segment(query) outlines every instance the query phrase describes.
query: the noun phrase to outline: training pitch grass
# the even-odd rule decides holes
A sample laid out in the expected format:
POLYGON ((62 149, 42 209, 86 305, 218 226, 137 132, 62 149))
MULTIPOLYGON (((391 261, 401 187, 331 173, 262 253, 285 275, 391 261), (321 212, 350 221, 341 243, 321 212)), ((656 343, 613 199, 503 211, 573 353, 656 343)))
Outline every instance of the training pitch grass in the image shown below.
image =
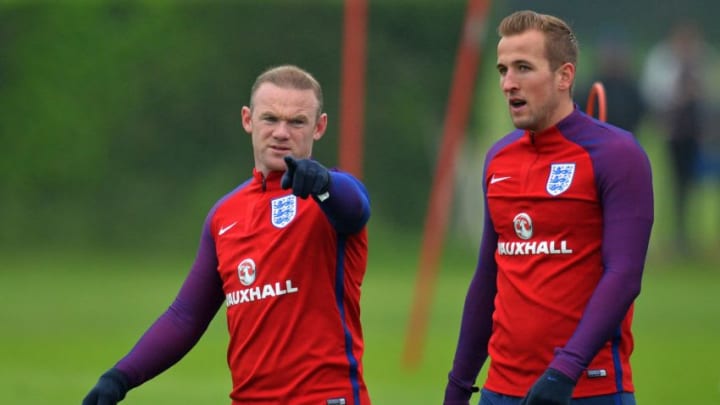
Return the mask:
MULTIPOLYGON (((30 256, 5 253, 0 285, 2 333, 0 337, 0 404, 78 404, 102 372, 128 351, 145 329, 172 302, 193 257, 173 255, 140 256, 135 254, 120 257, 98 254, 45 253, 30 256)), ((375 404, 439 404, 454 351, 464 296, 475 263, 472 250, 446 253, 434 295, 424 355, 417 369, 407 369, 401 363, 417 258, 416 241, 404 241, 390 235, 379 235, 371 245, 371 258, 362 298, 366 351, 364 364, 367 382, 375 404)), ((720 404, 720 372, 716 366, 720 356, 720 300, 717 296, 720 272, 712 259, 694 261, 651 257, 635 314, 636 349, 633 357, 638 403, 654 405, 685 403, 700 404, 720 404)), ((128 394, 126 404, 227 404, 230 381, 225 361, 227 335, 222 309, 200 342, 177 366, 128 394)))

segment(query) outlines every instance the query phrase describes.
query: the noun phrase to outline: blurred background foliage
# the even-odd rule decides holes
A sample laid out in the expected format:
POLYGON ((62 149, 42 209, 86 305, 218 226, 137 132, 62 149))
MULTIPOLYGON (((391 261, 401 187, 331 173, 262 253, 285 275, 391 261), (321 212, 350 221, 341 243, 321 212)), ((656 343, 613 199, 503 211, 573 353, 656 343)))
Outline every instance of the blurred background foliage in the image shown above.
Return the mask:
MULTIPOLYGON (((317 159, 336 166, 342 2, 249 1, 245 2, 76 2, 20 3, 4 6, 0 15, 0 131, 2 135, 0 214, 2 243, 70 243, 112 245, 122 244, 177 243, 175 235, 198 227, 214 200, 251 175, 252 159, 249 137, 242 130, 239 111, 247 101, 254 76, 271 65, 294 63, 314 73, 324 86, 330 123, 329 134, 315 149, 317 159)), ((432 3, 409 10, 401 3, 372 8, 369 43, 367 122, 367 179, 378 211, 394 222, 405 225, 416 223, 422 212, 437 135, 441 124, 458 30, 464 8, 458 1, 440 6, 432 3), (399 206, 393 202, 399 194, 418 203, 399 206), (418 21, 437 21, 426 25, 418 21)))
MULTIPOLYGON (((312 71, 324 86, 330 123, 328 135, 315 147, 315 156, 332 167, 337 164, 343 1, 248 0, 244 1, 134 1, 7 1, 0 4, 0 222, 0 243, 6 247, 27 245, 95 247, 192 247, 204 216, 215 200, 251 175, 252 161, 250 139, 241 128, 240 112, 256 74, 270 66, 291 62, 312 71)), ((364 178, 373 198, 373 223, 417 233, 422 227, 440 139, 466 1, 388 0, 369 2, 369 9, 364 178)), ((574 26, 583 47, 578 82, 592 81, 594 41, 608 31, 618 30, 629 42, 637 68, 649 47, 662 37, 679 13, 701 22, 708 38, 716 41, 720 34, 711 10, 720 6, 692 1, 670 1, 658 8, 653 1, 566 2, 544 1, 538 11, 560 14, 574 26)), ((495 1, 486 29, 476 103, 462 162, 458 163, 458 195, 453 222, 473 243, 477 240, 479 187, 476 181, 487 145, 510 129, 494 73, 495 27, 500 17, 515 9, 538 7, 533 1, 495 1)))

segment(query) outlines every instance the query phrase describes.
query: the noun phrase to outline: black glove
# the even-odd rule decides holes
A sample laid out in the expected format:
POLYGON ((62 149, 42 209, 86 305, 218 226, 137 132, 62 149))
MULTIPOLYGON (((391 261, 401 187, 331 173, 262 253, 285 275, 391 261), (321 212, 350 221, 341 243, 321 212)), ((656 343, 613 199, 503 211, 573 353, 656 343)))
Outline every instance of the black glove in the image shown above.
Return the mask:
POLYGON ((548 368, 538 380, 534 384, 528 393, 522 401, 520 405, 570 405, 572 393, 575 387, 576 382, 564 374, 552 368, 548 368))
POLYGON ((99 379, 97 383, 84 399, 81 405, 115 405, 124 398, 129 388, 129 383, 126 376, 119 370, 112 368, 103 374, 99 379))
POLYGON ((315 196, 321 201, 328 197, 327 193, 329 188, 330 180, 329 171, 319 163, 310 159, 296 159, 288 155, 284 157, 287 166, 287 170, 283 175, 281 181, 281 187, 284 189, 292 188, 293 194, 304 199, 311 195, 315 196))

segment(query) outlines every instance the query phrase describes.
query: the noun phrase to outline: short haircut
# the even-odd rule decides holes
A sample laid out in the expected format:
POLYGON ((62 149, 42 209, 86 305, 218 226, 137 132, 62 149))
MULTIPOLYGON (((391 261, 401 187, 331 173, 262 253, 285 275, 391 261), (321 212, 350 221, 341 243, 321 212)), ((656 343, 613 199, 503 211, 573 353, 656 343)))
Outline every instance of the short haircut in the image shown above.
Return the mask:
POLYGON ((267 69, 257 77, 251 89, 250 102, 250 107, 253 108, 253 98, 258 88, 264 83, 271 83, 279 87, 286 88, 291 88, 301 90, 312 90, 318 102, 317 118, 321 115, 323 110, 323 95, 321 86, 317 80, 308 72, 294 65, 282 65, 267 69))
POLYGON ((537 30, 544 34, 546 55, 552 70, 555 70, 565 63, 570 63, 577 65, 579 46, 577 38, 568 24, 564 21, 552 15, 542 14, 529 10, 525 10, 512 13, 503 19, 498 26, 498 34, 502 37, 520 34, 530 30, 537 30))

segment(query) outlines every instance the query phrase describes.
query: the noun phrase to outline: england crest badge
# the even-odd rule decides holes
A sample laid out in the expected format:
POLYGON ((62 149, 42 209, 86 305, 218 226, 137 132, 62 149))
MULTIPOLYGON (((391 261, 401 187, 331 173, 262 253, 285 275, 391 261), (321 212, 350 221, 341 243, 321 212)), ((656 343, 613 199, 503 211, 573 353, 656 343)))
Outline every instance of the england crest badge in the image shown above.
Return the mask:
POLYGON ((272 210, 271 215, 271 223, 277 228, 283 228, 289 224, 295 217, 297 210, 297 200, 296 196, 291 194, 287 196, 271 200, 271 206, 272 210))
POLYGON ((575 170, 575 163, 562 163, 558 164, 551 164, 550 173, 546 185, 546 190, 551 196, 556 196, 568 190, 572 182, 575 170))

